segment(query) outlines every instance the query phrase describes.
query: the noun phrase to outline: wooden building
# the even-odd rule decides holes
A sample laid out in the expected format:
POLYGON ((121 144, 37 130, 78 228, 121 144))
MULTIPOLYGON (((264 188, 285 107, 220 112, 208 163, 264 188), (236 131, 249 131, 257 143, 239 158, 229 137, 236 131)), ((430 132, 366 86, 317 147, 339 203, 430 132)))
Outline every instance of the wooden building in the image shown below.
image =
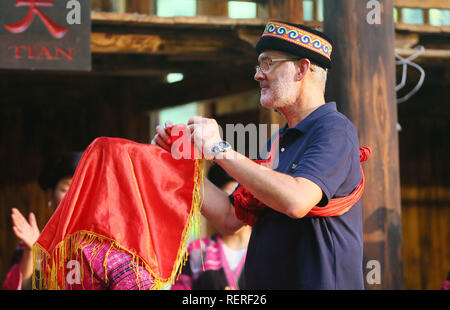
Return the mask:
MULTIPOLYGON (((144 143, 149 142, 160 119, 162 109, 195 102, 199 114, 217 119, 222 126, 228 123, 283 123, 278 114, 259 108, 258 85, 253 79, 256 56, 253 48, 269 17, 299 22, 323 29, 325 0, 264 0, 246 1, 255 16, 230 16, 232 8, 227 0, 195 0, 194 16, 158 16, 160 1, 154 0, 101 1, 91 0, 91 36, 92 70, 88 72, 58 71, 0 70, 0 187, 0 282, 4 279, 17 239, 12 232, 10 213, 13 206, 25 213, 35 212, 41 230, 51 214, 45 196, 36 181, 45 159, 56 152, 84 150, 94 138, 101 136, 121 137, 144 143), (166 77, 171 73, 182 74, 183 80, 172 83, 166 77)), ((405 58, 414 54, 420 44, 426 50, 412 62, 419 64, 425 72, 425 80, 419 91, 406 101, 395 106, 393 118, 399 125, 397 149, 385 151, 398 152, 398 161, 393 173, 399 172, 399 204, 395 206, 399 212, 380 207, 364 223, 365 251, 384 251, 381 260, 382 281, 378 284, 366 284, 369 289, 439 289, 450 270, 450 165, 446 159, 449 149, 448 137, 450 120, 450 109, 448 105, 450 73, 450 5, 447 1, 379 0, 383 8, 394 6, 395 30, 394 53, 405 58), (414 24, 407 20, 411 12, 423 18, 414 24), (436 12, 444 17, 444 21, 435 22, 436 12), (384 270, 385 265, 398 270, 384 270)), ((404 88, 396 93, 400 99, 418 84, 420 72, 409 65, 404 88)), ((402 77, 402 65, 397 65, 389 77, 398 84, 402 77)), ((357 131, 365 131, 371 125, 359 122, 357 131)), ((393 193, 385 192, 386 197, 395 196, 397 189, 393 187, 393 193)), ((330 70, 329 85, 334 86, 333 74, 330 70)), ((332 100, 334 94, 327 91, 327 99, 332 100)), ((343 107, 344 113, 354 113, 343 107)))

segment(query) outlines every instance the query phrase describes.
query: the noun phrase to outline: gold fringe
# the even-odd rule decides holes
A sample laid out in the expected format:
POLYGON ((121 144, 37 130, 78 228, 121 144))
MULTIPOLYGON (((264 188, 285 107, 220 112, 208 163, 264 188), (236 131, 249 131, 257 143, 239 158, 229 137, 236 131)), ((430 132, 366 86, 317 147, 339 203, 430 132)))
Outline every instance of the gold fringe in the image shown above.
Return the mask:
MULTIPOLYGON (((90 231, 80 231, 68 236, 57 245, 53 251, 52 256, 36 242, 32 248, 33 264, 32 289, 62 290, 66 289, 65 278, 65 264, 68 259, 77 259, 82 267, 84 263, 83 255, 80 255, 84 248, 91 245, 97 241, 101 242, 93 248, 91 260, 89 262, 89 267, 94 258, 101 252, 102 247, 106 245, 110 247, 106 252, 103 264, 105 275, 105 284, 109 281, 107 273, 106 261, 112 249, 128 252, 132 257, 132 264, 136 277, 137 284, 139 285, 141 278, 139 271, 140 267, 146 269, 149 273, 153 280, 152 290, 160 290, 175 282, 176 275, 181 273, 181 267, 184 266, 188 258, 187 247, 190 237, 198 238, 202 200, 203 185, 203 160, 195 160, 194 177, 194 185, 192 199, 192 204, 187 223, 182 233, 181 240, 174 267, 169 278, 164 279, 156 275, 139 255, 129 251, 114 240, 90 231), (60 275, 61 285, 58 282, 58 275, 60 275), (41 268, 47 269, 41 271, 41 268)), ((90 268, 91 272, 91 280, 93 284, 94 279, 93 268, 90 268)), ((81 268, 81 279, 85 278, 84 268, 81 268)), ((83 290, 84 288, 82 279, 81 283, 83 290)))

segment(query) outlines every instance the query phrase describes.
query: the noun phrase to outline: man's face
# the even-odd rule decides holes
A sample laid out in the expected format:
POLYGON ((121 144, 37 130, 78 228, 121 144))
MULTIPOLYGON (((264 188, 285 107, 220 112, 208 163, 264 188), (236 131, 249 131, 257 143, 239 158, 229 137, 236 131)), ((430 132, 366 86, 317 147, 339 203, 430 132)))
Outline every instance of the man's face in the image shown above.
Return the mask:
MULTIPOLYGON (((274 61, 265 71, 260 69, 255 74, 254 79, 260 83, 261 91, 260 104, 265 107, 272 109, 279 109, 294 102, 297 98, 298 85, 297 85, 295 77, 296 73, 296 67, 292 61, 284 61, 278 62, 274 61)), ((265 51, 259 55, 258 60, 260 67, 265 62, 271 62, 271 60, 292 58, 292 56, 276 51, 265 51)))

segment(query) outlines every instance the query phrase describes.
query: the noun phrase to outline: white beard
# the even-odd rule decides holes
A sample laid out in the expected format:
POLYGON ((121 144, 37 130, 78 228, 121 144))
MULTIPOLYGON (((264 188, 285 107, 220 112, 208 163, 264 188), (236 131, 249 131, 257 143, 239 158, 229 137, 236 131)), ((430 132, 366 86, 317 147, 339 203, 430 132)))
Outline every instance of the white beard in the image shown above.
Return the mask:
POLYGON ((277 83, 279 84, 269 86, 271 88, 265 88, 261 89, 260 104, 265 107, 271 109, 278 109, 282 108, 287 105, 290 105, 296 101, 296 95, 295 91, 296 89, 287 83, 277 83))

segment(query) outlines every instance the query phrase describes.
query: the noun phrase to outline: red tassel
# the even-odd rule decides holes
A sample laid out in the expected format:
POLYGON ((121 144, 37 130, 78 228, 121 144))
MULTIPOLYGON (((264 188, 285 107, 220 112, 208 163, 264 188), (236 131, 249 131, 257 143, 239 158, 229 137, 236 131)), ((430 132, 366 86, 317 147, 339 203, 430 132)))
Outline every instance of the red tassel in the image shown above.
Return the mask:
POLYGON ((368 160, 371 155, 372 151, 370 147, 360 147, 360 162, 364 162, 368 160))

